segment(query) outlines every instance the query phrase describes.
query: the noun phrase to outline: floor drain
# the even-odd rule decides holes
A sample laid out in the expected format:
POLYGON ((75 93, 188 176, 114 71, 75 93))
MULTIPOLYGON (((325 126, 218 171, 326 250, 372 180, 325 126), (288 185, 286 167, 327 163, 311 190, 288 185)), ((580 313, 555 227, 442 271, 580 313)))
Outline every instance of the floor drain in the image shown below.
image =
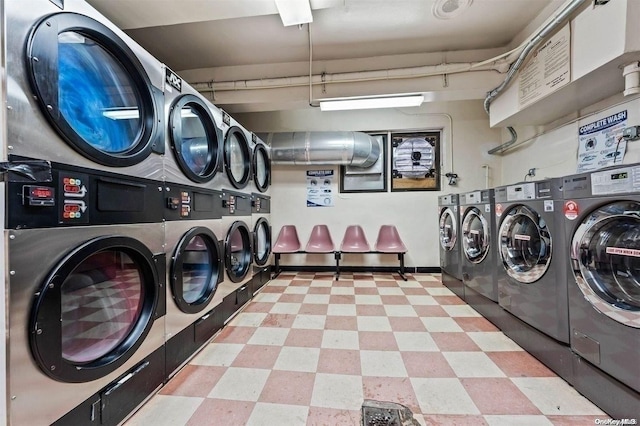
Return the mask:
POLYGON ((370 400, 365 400, 362 406, 362 426, 419 426, 419 423, 413 418, 413 414, 410 409, 403 405, 398 403, 370 400))

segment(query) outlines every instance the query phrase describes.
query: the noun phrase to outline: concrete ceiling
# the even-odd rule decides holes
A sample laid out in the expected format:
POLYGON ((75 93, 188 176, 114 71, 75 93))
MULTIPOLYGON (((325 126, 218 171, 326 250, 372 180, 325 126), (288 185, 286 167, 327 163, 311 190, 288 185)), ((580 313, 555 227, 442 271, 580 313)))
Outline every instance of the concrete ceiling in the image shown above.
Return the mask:
MULTIPOLYGON (((124 30, 136 41, 175 71, 189 76, 189 70, 211 69, 211 80, 220 80, 215 70, 226 69, 241 70, 242 78, 273 78, 275 64, 301 64, 310 59, 309 38, 310 34, 314 61, 351 61, 350 70, 357 71, 352 62, 359 59, 371 69, 371 58, 439 54, 438 63, 450 60, 465 62, 465 55, 459 52, 469 52, 469 61, 477 59, 479 51, 504 52, 530 23, 544 20, 563 4, 561 0, 310 0, 314 21, 309 25, 284 27, 278 14, 274 0, 87 0, 91 4, 124 30), (439 19, 434 16, 434 5, 439 1, 448 9, 470 1, 471 6, 453 19, 439 19)), ((299 70, 290 75, 284 71, 282 76, 299 75, 299 70)))

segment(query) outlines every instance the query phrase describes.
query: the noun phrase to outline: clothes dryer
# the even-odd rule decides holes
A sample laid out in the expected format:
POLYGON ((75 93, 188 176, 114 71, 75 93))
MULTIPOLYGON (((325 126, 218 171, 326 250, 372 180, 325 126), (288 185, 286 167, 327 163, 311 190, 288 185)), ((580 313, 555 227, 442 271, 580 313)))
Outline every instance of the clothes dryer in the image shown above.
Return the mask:
POLYGON ((7 89, 7 124, 10 143, 8 153, 23 156, 36 156, 41 159, 119 173, 129 176, 160 179, 162 175, 162 159, 160 154, 164 151, 164 123, 162 86, 164 79, 162 64, 83 0, 58 1, 26 0, 17 2, 8 2, 6 6, 6 72, 9 83, 7 89))
POLYGON ((457 295, 464 299, 464 287, 462 282, 460 241, 459 240, 459 226, 460 222, 459 209, 459 194, 451 194, 447 195, 439 196, 439 241, 440 266, 442 273, 442 283, 457 295))
POLYGON ((566 275, 567 259, 563 220, 555 213, 562 210, 562 178, 557 178, 541 181, 524 183, 497 188, 495 192, 496 205, 495 210, 499 223, 498 242, 499 262, 498 275, 498 293, 500 305, 517 317, 538 330, 563 343, 569 343, 566 275))
POLYGON ((6 245, 8 253, 8 320, 9 332, 7 369, 10 423, 15 425, 40 424, 75 425, 118 424, 161 385, 164 379, 165 280, 162 221, 162 197, 157 182, 54 163, 51 181, 20 183, 9 178, 7 193, 6 245))
POLYGON ((571 348, 579 355, 603 371, 640 393, 640 366, 637 361, 640 351, 640 164, 633 164, 564 178, 565 196, 563 211, 567 239, 569 243, 571 271, 568 275, 569 307, 571 334, 571 348))
POLYGON ((165 110, 167 126, 164 162, 164 179, 169 182, 183 184, 198 184, 204 187, 215 188, 215 183, 214 179, 217 173, 223 166, 222 157, 223 135, 213 114, 211 104, 187 83, 167 67, 165 71, 166 76, 165 89, 165 110))
POLYGON ((269 196, 257 193, 252 193, 252 216, 253 246, 252 289, 254 293, 270 280, 271 268, 270 263, 272 251, 272 228, 270 222, 271 218, 270 209, 271 200, 269 196))
POLYGON ((251 144, 251 133, 249 132, 230 116, 223 112, 223 120, 227 117, 226 121, 228 122, 230 127, 225 134, 223 148, 224 167, 230 186, 239 190, 245 189, 251 181, 252 177, 252 162, 253 154, 251 144))
POLYGON ((251 228, 251 195, 233 191, 223 190, 222 201, 224 210, 222 224, 225 235, 224 239, 225 279, 218 289, 223 300, 223 318, 225 322, 252 297, 250 282, 252 278, 251 272, 253 260, 252 244, 253 234, 251 228))
POLYGON ((222 215, 222 192, 209 190, 202 188, 164 183, 165 207, 164 211, 165 227, 165 245, 167 252, 167 310, 165 331, 167 363, 166 373, 169 378, 180 367, 222 327, 222 315, 221 308, 215 308, 222 300, 214 297, 219 284, 224 278, 224 269, 222 215))
POLYGON ((258 138, 253 150, 252 171, 253 179, 253 183, 257 191, 268 194, 271 183, 271 148, 258 138))

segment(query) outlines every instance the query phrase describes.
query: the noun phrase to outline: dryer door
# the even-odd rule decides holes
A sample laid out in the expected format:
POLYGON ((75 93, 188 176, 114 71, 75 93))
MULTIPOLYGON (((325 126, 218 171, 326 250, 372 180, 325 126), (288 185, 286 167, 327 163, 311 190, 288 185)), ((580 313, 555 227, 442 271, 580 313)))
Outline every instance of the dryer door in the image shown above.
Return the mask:
POLYGON ((588 300, 596 309, 614 320, 632 327, 640 328, 640 202, 620 201, 605 205, 589 213, 574 233, 571 246, 571 259, 578 286, 588 300))
POLYGON ((216 174, 221 144, 219 142, 217 130, 212 114, 206 104, 200 99, 193 95, 185 95, 176 99, 171 108, 169 119, 169 125, 172 148, 178 164, 185 175, 191 180, 198 183, 210 181, 216 174))
POLYGON ((544 219, 532 208, 522 205, 511 207, 503 216, 503 221, 499 231, 500 243, 500 252, 504 268, 510 277, 521 283, 532 283, 540 279, 547 270, 550 264, 552 251, 552 239, 544 219))
POLYGON ((446 251, 452 250, 455 246, 457 239, 457 215, 450 206, 441 210, 439 223, 440 235, 440 246, 446 251))
POLYGON ((475 207, 471 207, 467 211, 464 217, 462 225, 462 239, 464 255, 471 262, 477 264, 481 263, 488 254, 490 246, 490 235, 489 224, 482 214, 479 209, 475 207))
POLYGON ((180 310, 187 313, 196 313, 205 309, 213 297, 223 272, 221 266, 221 255, 216 236, 210 229, 196 226, 183 235, 176 248, 172 258, 170 282, 173 298, 180 310))
POLYGON ((159 294, 158 276, 153 255, 146 246, 137 240, 127 237, 113 236, 93 239, 71 251, 50 273, 42 285, 31 313, 29 333, 32 352, 37 363, 44 373, 57 380, 65 382, 88 382, 104 376, 117 369, 132 355, 145 338, 152 325, 159 294))
POLYGON ((47 17, 33 28, 27 48, 29 76, 38 101, 44 114, 63 139, 84 156, 100 164, 115 167, 131 166, 144 160, 152 151, 157 138, 163 144, 156 134, 159 112, 155 98, 160 94, 154 93, 147 74, 137 58, 125 42, 104 25, 88 17, 71 13, 60 13, 47 17))
POLYGON ((271 232, 271 228, 266 218, 263 217, 258 219, 254 228, 254 260, 257 265, 262 266, 266 264, 272 251, 271 232))
POLYGON ((271 168, 268 149, 263 143, 259 143, 254 147, 253 162, 253 171, 254 181, 258 190, 261 192, 265 192, 268 188, 270 184, 271 172, 271 168))
POLYGON ((229 230, 225 240, 225 266, 229 279, 233 282, 241 282, 246 276, 249 271, 252 261, 251 234, 249 229, 245 223, 241 221, 234 222, 229 230))
POLYGON ((226 172, 231 183, 234 187, 240 189, 245 187, 248 183, 251 177, 251 154, 248 142, 241 128, 234 126, 229 129, 225 138, 224 145, 224 156, 226 172))

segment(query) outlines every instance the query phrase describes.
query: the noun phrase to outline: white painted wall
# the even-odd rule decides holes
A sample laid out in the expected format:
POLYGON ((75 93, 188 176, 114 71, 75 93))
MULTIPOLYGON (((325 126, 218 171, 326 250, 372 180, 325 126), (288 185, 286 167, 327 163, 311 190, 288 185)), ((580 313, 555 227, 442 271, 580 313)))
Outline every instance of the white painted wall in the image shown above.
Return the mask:
MULTIPOLYGON (((241 114, 234 117, 245 126, 255 132, 308 131, 321 131, 442 130, 442 173, 454 170, 460 177, 458 186, 447 186, 447 179, 443 177, 441 192, 397 192, 358 194, 338 194, 338 167, 334 167, 336 178, 333 186, 335 207, 306 208, 306 170, 332 168, 324 166, 274 166, 272 181, 272 223, 275 236, 284 224, 296 225, 302 244, 305 245, 314 224, 327 224, 338 246, 348 225, 359 224, 363 227, 371 245, 373 245, 380 225, 395 224, 409 250, 405 259, 407 266, 434 267, 439 265, 437 196, 445 193, 470 191, 485 187, 485 170, 480 165, 487 164, 492 175, 489 187, 500 183, 501 157, 487 155, 487 151, 500 142, 500 129, 490 129, 488 117, 484 111, 481 100, 448 103, 426 104, 418 108, 333 112, 322 112, 317 109, 241 114), (453 150, 450 142, 453 132, 453 150)), ((397 265, 396 255, 375 256, 349 254, 342 263, 346 265, 397 265)), ((284 255, 283 265, 332 265, 334 261, 331 255, 299 255, 284 255)))

